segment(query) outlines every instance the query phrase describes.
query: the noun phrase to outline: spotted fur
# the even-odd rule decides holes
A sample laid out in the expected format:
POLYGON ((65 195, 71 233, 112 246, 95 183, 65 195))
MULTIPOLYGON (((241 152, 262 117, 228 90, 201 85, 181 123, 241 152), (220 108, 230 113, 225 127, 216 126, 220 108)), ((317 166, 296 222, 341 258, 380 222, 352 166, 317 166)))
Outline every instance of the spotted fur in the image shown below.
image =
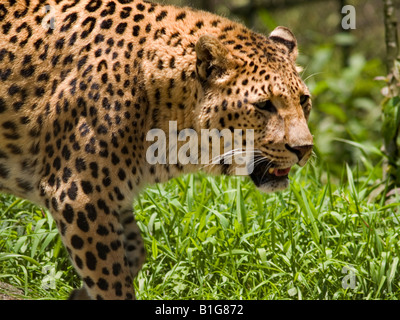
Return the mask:
POLYGON ((275 191, 287 186, 287 169, 297 163, 304 165, 311 153, 312 137, 306 125, 311 106, 309 94, 296 69, 297 43, 289 29, 279 27, 268 37, 254 32, 235 22, 206 12, 155 4, 140 0, 2 0, 0 4, 0 190, 28 199, 49 209, 55 220, 72 262, 85 285, 82 290, 73 292, 70 298, 113 299, 134 299, 132 280, 144 261, 145 253, 143 241, 131 210, 133 198, 145 184, 165 181, 180 174, 201 169, 214 174, 232 174, 233 166, 223 162, 213 166, 185 165, 181 163, 150 165, 145 158, 147 148, 146 133, 155 127, 168 132, 168 121, 177 121, 179 131, 187 127, 199 132, 203 129, 254 129, 258 161, 251 178, 263 191, 275 191), (50 5, 52 10, 46 13, 45 5, 50 5))

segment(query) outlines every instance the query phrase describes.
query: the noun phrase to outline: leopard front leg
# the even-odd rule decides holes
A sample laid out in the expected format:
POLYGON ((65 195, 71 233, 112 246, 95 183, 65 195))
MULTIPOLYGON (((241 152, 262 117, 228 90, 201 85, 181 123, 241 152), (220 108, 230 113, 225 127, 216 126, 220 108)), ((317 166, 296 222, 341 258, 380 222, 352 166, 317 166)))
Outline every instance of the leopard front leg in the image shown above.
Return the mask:
POLYGON ((127 257, 132 276, 136 277, 142 266, 145 261, 146 255, 144 244, 139 227, 138 227, 133 214, 132 210, 127 210, 122 213, 120 217, 120 221, 123 226, 125 238, 124 244, 127 257))
MULTIPOLYGON (((125 252, 128 262, 132 277, 136 277, 142 266, 145 260, 146 255, 143 240, 141 236, 141 232, 134 218, 133 212, 130 210, 126 210, 120 215, 119 220, 123 227, 124 235, 124 244, 125 252)), ((81 289, 77 289, 72 292, 69 298, 71 300, 91 300, 86 285, 84 285, 81 289)))
POLYGON ((73 291, 69 299, 105 299, 109 300, 120 299, 134 299, 133 279, 125 249, 125 233, 119 218, 119 213, 99 199, 96 203, 84 202, 65 203, 63 208, 53 213, 61 234, 63 242, 78 273, 81 277, 84 284, 82 289, 73 291))

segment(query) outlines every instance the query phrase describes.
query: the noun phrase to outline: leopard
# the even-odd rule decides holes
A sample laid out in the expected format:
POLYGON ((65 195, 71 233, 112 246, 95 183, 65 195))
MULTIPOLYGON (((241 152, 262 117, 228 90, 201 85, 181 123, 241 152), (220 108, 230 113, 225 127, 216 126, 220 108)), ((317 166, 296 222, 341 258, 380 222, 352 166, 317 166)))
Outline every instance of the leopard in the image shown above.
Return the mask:
MULTIPOLYGON (((232 148, 239 153, 246 149, 244 137, 252 133, 251 153, 254 161, 246 174, 261 192, 274 192, 288 188, 290 170, 294 165, 304 166, 313 153, 313 137, 308 126, 312 96, 300 75, 297 40, 289 28, 279 26, 266 35, 253 31, 240 22, 216 14, 187 7, 179 7, 140 0, 2 0, 0 4, 0 190, 28 200, 46 209, 53 217, 71 262, 82 281, 82 287, 71 292, 70 299, 117 300, 132 300, 136 298, 133 281, 145 261, 146 249, 133 210, 133 201, 146 186, 164 182, 180 175, 201 171, 211 175, 236 175, 235 170, 239 165, 222 156, 209 165, 172 159, 167 154, 165 163, 153 163, 146 155, 155 142, 146 137, 153 128, 168 132, 171 121, 176 123, 175 134, 188 129, 196 133, 206 130, 240 130, 241 148, 232 148)), ((175 148, 182 146, 185 141, 177 140, 175 148)), ((167 134, 166 146, 172 142, 167 134)))

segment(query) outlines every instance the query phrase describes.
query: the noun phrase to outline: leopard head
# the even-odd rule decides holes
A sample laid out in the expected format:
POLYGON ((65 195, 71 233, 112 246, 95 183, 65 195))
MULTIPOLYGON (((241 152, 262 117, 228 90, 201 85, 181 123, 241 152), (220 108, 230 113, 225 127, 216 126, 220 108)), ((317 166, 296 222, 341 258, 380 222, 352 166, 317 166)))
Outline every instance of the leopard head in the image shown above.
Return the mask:
POLYGON ((195 46, 197 58, 196 69, 203 93, 198 103, 199 125, 201 129, 218 130, 217 136, 224 141, 219 144, 219 154, 216 158, 209 145, 214 165, 206 166, 206 170, 212 173, 237 174, 240 165, 231 159, 247 153, 246 172, 261 191, 270 192, 285 189, 288 185, 288 174, 294 165, 304 166, 312 154, 313 138, 307 124, 311 108, 311 102, 309 90, 299 76, 296 60, 298 53, 296 40, 291 31, 284 27, 278 27, 267 37, 243 29, 233 30, 224 36, 202 35, 195 46), (232 132, 231 141, 220 132, 232 132), (223 149, 228 146, 229 150, 223 149))

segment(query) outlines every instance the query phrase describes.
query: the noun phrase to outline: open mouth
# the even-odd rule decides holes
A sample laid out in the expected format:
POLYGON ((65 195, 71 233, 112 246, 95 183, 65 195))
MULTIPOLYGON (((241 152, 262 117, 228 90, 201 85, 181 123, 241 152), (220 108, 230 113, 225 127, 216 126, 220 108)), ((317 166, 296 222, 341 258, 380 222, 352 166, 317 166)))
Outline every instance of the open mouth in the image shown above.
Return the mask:
POLYGON ((277 177, 288 176, 289 173, 291 169, 291 167, 283 169, 271 168, 268 171, 268 173, 271 175, 275 175, 277 177))
POLYGON ((280 182, 287 182, 291 167, 287 168, 278 168, 276 167, 268 161, 262 161, 255 164, 253 170, 249 176, 257 187, 261 187, 264 185, 273 184, 275 185, 280 182))

